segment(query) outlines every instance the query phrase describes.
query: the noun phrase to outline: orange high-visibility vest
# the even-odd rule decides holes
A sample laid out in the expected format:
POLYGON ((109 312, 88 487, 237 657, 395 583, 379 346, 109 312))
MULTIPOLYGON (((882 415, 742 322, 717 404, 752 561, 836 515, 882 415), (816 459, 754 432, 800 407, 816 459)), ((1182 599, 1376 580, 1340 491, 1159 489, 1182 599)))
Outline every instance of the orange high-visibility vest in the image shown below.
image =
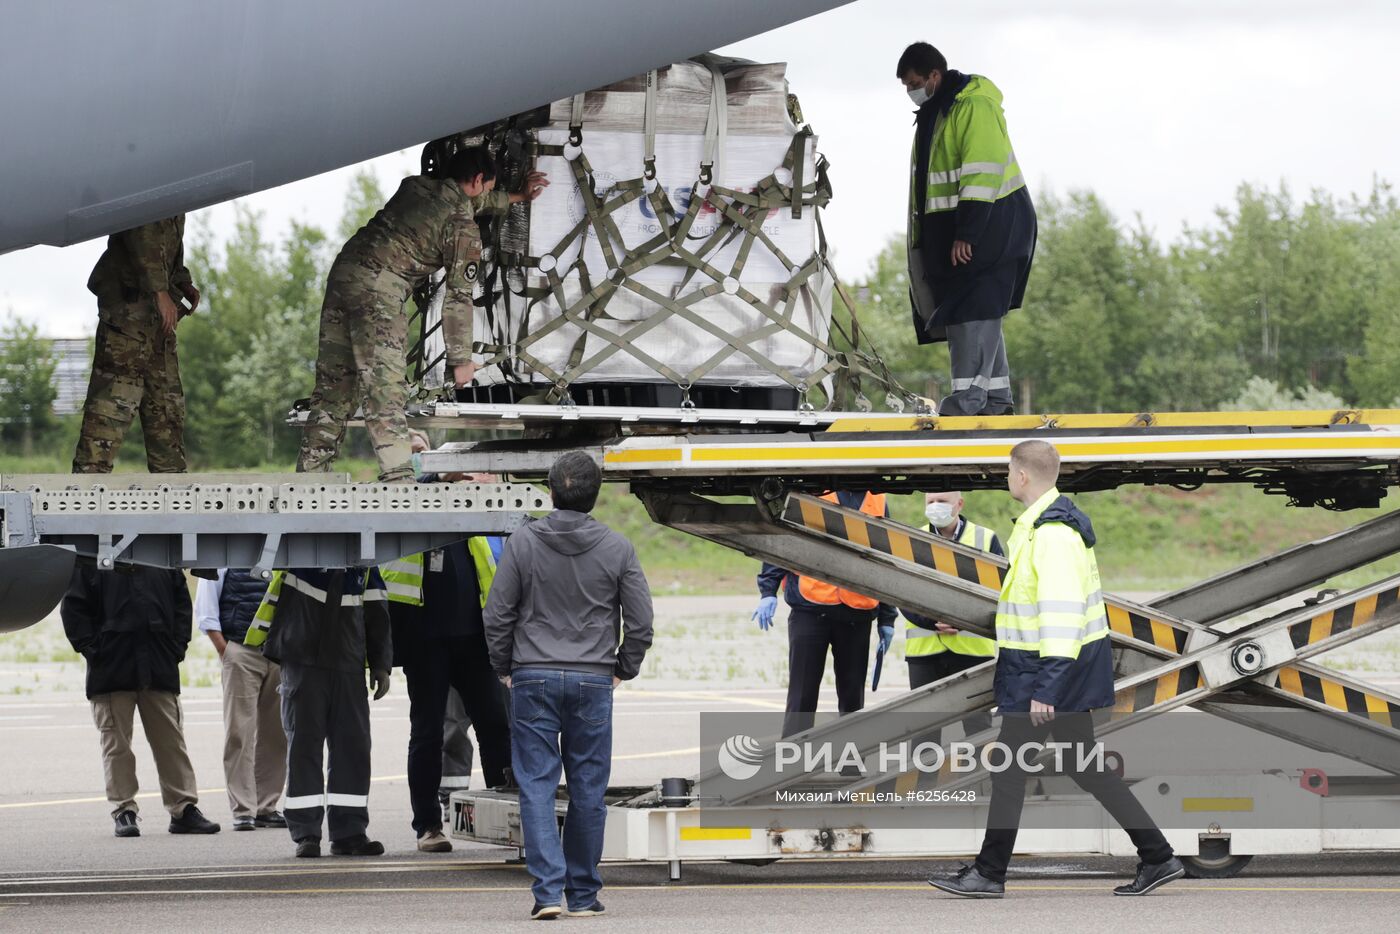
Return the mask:
MULTIPOLYGON (((806 600, 815 604, 834 606, 840 604, 859 610, 871 610, 879 605, 879 600, 803 575, 799 575, 799 593, 806 600)), ((861 507, 861 512, 872 517, 882 518, 885 513, 885 495, 867 493, 861 507)), ((819 497, 824 501, 839 505, 838 497, 834 491, 819 497)))

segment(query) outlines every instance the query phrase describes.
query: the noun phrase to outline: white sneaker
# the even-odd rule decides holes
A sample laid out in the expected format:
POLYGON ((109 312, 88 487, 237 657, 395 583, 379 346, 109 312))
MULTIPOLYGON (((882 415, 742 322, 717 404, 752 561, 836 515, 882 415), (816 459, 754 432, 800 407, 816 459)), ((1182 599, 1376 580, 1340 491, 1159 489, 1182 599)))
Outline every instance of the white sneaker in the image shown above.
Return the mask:
POLYGON ((422 852, 442 853, 441 852, 452 852, 452 844, 441 830, 425 831, 417 840, 417 849, 422 852))

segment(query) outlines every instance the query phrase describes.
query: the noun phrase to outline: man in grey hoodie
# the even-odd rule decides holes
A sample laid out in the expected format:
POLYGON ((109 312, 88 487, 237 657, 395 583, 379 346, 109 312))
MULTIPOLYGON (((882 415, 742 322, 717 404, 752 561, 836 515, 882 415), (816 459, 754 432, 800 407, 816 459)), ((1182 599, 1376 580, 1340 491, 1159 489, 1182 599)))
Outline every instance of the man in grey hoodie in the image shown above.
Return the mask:
POLYGON ((602 852, 612 745, 612 693, 619 682, 635 678, 652 639, 653 608, 649 588, 632 543, 590 516, 601 485, 601 472, 592 458, 579 451, 560 456, 548 474, 554 510, 547 518, 529 523, 507 540, 482 616, 493 669, 512 692, 512 770, 519 787, 527 867, 534 878, 532 920, 546 920, 560 917, 566 897, 569 916, 590 917, 604 913, 598 897, 602 884, 597 868, 602 852), (561 839, 555 814, 555 801, 562 767, 570 800, 561 839))

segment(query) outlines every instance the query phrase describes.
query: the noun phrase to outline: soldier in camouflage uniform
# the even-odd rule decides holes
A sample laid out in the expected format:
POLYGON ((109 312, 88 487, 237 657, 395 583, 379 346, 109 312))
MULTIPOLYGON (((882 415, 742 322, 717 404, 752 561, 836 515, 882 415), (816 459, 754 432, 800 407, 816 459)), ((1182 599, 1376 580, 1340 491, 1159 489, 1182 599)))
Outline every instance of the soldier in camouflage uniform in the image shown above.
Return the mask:
POLYGON ((441 178, 410 176, 381 210, 345 244, 329 273, 322 313, 315 384, 296 470, 327 471, 336 456, 357 403, 363 403, 365 422, 378 460, 381 482, 412 482, 413 474, 406 411, 408 388, 405 380, 407 319, 402 308, 409 295, 442 268, 446 271, 442 324, 447 363, 457 386, 472 381, 472 297, 481 258, 481 236, 474 216, 481 211, 504 211, 510 204, 536 197, 548 182, 541 173, 530 173, 523 193, 494 192, 495 166, 484 147, 459 151, 444 164, 441 178))
POLYGON ((140 414, 150 472, 183 472, 186 468, 183 434, 185 404, 178 366, 175 329, 180 318, 197 307, 200 296, 183 261, 183 214, 112 235, 87 284, 97 297, 99 318, 93 363, 81 430, 73 462, 74 473, 110 473, 124 437, 136 414, 140 414), (178 291, 190 302, 188 311, 178 304, 173 293, 178 291))

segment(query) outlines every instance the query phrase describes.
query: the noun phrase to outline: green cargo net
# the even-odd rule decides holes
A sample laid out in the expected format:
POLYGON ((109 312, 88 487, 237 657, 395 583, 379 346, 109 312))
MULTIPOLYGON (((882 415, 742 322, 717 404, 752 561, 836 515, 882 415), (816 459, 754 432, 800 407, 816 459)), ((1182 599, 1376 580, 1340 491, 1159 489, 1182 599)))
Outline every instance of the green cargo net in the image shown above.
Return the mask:
MULTIPOLYGON (((738 357, 796 391, 801 406, 861 412, 874 409, 866 390, 883 391, 887 407, 899 411, 920 401, 895 379, 861 329, 855 304, 830 265, 819 211, 832 198, 825 157, 817 156, 811 178, 804 177, 812 130, 805 126, 794 135, 781 165, 747 192, 715 184, 714 160, 723 150, 712 118, 695 188, 684 212, 677 212, 656 176, 651 117, 655 72, 648 76, 647 155, 636 178, 615 182, 601 192, 586 152, 581 94, 574 98, 569 140, 565 145, 542 144, 521 129, 529 114, 433 144, 442 158, 455 147, 487 143, 505 167, 499 186, 518 182, 540 156, 562 156, 582 199, 583 215, 549 252, 537 256, 502 249, 502 223, 493 223, 484 240, 489 246, 476 307, 482 308, 492 339, 475 341, 473 350, 484 357, 477 370, 498 366, 507 383, 533 390, 536 402, 569 403, 570 389, 618 354, 627 355, 682 391, 683 400, 723 362, 738 357), (638 340, 661 324, 677 318, 720 342, 719 350, 691 366, 659 358, 638 346, 638 340), (795 218, 810 210, 816 212, 818 249, 800 264, 784 252, 762 226, 771 211, 787 211, 795 218), (794 373, 774 363, 759 347, 761 342, 783 332, 813 348, 825 363, 809 372, 794 373), (759 243, 791 273, 765 300, 743 284, 744 267, 759 243), (827 336, 805 328, 794 313, 805 288, 814 303, 820 275, 830 279, 835 297, 827 336), (697 305, 721 293, 742 301, 756 313, 748 330, 733 334, 708 319, 697 305), (654 236, 628 249, 614 215, 643 198, 660 228, 654 236), (637 279, 639 272, 662 263, 686 269, 673 297, 637 279), (578 333, 565 363, 545 361, 536 348, 551 335, 570 326, 578 333), (650 313, 624 319, 609 313, 610 301, 626 291, 640 298, 650 313), (606 263, 607 272, 596 279, 586 264, 583 240, 591 234, 606 263), (707 204, 717 214, 714 231, 697 237, 691 229, 707 204), (551 299, 559 315, 532 330, 540 304, 551 299), (717 256, 737 243, 732 262, 720 267, 717 256), (570 299, 565 283, 575 276, 579 293, 570 299), (589 353, 590 334, 599 341, 589 353)), ((419 312, 420 340, 409 356, 418 381, 442 362, 442 355, 426 353, 427 338, 440 325, 419 312)), ((512 209, 512 223, 529 220, 522 204, 512 209)), ((716 78, 716 97, 722 96, 722 78, 716 78)), ((418 305, 427 309, 430 293, 418 305)))

